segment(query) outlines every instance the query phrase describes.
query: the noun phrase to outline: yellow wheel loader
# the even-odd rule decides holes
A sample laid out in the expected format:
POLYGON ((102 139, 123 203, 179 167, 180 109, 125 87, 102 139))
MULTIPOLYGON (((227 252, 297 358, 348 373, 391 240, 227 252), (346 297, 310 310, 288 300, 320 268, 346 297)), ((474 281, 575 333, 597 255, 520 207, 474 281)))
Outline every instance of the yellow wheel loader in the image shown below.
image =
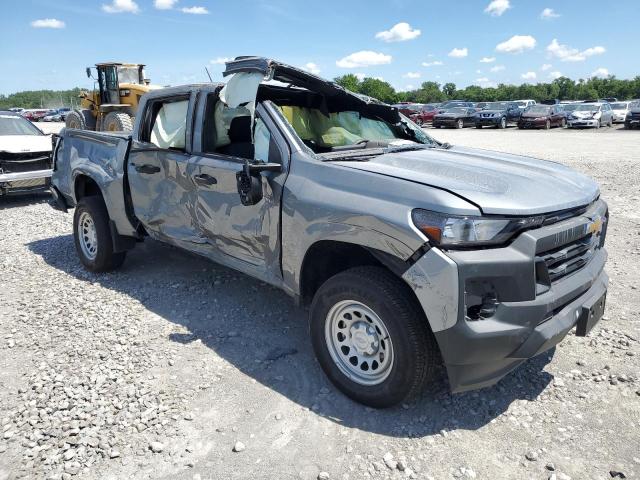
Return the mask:
MULTIPOLYGON (((132 131, 138 104, 142 95, 152 89, 161 87, 149 85, 149 80, 144 78, 144 65, 138 64, 114 63, 100 63, 95 66, 97 73, 96 81, 98 89, 94 88, 93 92, 82 92, 80 96, 80 108, 75 109, 66 116, 66 127, 70 128, 103 131, 132 131)), ((87 77, 92 78, 91 67, 86 68, 87 77)))

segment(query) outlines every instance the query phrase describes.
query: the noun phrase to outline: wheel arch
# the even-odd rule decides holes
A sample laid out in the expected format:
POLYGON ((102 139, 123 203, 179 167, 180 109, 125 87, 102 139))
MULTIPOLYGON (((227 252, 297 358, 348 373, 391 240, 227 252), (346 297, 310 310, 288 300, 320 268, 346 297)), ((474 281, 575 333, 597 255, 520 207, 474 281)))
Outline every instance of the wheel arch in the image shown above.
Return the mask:
POLYGON ((316 292, 323 283, 331 277, 343 271, 360 266, 377 266, 389 271, 402 280, 402 274, 410 267, 405 261, 384 251, 354 243, 337 240, 318 240, 308 248, 301 263, 299 293, 299 302, 304 305, 310 304, 316 292))

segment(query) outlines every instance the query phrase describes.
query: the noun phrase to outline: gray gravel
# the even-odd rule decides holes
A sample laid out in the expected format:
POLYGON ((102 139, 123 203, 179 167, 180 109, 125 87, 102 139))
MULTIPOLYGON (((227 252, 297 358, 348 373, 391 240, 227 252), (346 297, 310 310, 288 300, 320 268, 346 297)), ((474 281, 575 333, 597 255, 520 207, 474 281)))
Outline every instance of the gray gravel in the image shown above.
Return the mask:
POLYGON ((379 412, 348 401, 327 382, 314 360, 307 335, 306 312, 295 307, 286 295, 253 279, 150 240, 131 252, 120 272, 98 275, 84 271, 76 258, 71 235, 71 215, 51 210, 44 195, 0 200, 0 478, 61 478, 267 479, 454 478, 565 479, 640 478, 640 296, 637 290, 640 278, 640 133, 619 130, 528 132, 465 129, 461 131, 429 131, 439 138, 454 143, 537 156, 566 163, 598 180, 612 211, 607 243, 611 281, 606 317, 587 339, 570 336, 554 351, 529 361, 493 388, 452 396, 441 379, 417 401, 379 412))

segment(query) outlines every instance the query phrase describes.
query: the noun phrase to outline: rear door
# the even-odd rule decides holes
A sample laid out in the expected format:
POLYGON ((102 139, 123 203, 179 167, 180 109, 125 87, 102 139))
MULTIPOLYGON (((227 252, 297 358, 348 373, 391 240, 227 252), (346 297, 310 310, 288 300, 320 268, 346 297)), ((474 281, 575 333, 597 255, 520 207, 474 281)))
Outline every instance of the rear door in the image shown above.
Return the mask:
POLYGON ((198 241, 191 217, 191 208, 196 190, 187 172, 190 157, 191 115, 194 94, 184 93, 150 100, 145 104, 144 119, 139 128, 138 139, 134 142, 128 159, 127 172, 134 212, 149 233, 156 238, 174 243, 180 243, 189 248, 189 244, 198 241))

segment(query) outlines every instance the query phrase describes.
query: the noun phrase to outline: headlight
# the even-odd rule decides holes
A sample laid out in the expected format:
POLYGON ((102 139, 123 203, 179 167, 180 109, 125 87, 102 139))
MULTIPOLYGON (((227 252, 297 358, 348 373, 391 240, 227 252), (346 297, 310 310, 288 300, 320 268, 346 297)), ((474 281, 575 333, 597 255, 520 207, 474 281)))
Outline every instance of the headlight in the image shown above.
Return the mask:
POLYGON ((541 226, 544 220, 542 216, 517 218, 458 216, 439 213, 421 209, 416 209, 411 212, 414 225, 434 244, 446 248, 457 248, 477 246, 497 246, 505 243, 518 233, 524 230, 541 226))

